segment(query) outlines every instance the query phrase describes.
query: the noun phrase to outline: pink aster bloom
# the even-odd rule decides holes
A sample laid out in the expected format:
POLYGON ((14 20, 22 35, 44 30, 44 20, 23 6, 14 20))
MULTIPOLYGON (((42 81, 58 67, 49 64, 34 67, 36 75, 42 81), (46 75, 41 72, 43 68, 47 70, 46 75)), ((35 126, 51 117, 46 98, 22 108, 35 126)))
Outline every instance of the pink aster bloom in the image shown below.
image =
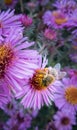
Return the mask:
POLYGON ((57 35, 55 31, 48 28, 46 29, 45 30, 44 35, 47 39, 52 40, 56 39, 56 35, 57 35))
POLYGON ((0 13, 0 35, 6 35, 7 32, 10 32, 10 28, 13 27, 17 28, 21 27, 21 22, 19 20, 20 16, 18 15, 19 16, 14 15, 14 10, 11 11, 9 8, 7 11, 4 11, 0 13))
POLYGON ((76 121, 74 120, 76 120, 74 115, 68 112, 64 112, 58 111, 54 116, 54 118, 53 116, 55 126, 57 129, 58 130, 72 130, 72 125, 75 125, 76 123, 76 121), (70 117, 70 115, 71 115, 71 116, 70 117))
MULTIPOLYGON (((8 37, 4 38, 4 39, 0 45, 0 83, 1 87, 0 88, 1 88, 5 89, 4 90, 4 92, 3 91, 2 89, 0 89, 0 91, 2 95, 2 100, 3 98, 3 94, 4 96, 5 98, 6 96, 7 95, 8 98, 10 91, 11 93, 10 89, 12 89, 14 92, 22 89, 21 88, 20 86, 24 84, 23 81, 23 77, 24 79, 27 75, 27 77, 32 74, 31 73, 33 68, 37 68, 38 61, 39 63, 40 61, 40 56, 36 50, 27 49, 27 48, 32 46, 35 43, 33 42, 28 42, 26 37, 24 38, 19 39, 19 36, 18 31, 16 31, 12 30, 9 35, 8 37), (6 91, 6 94, 4 94, 5 93, 6 91)), ((5 100, 3 100, 4 103, 5 101, 6 100, 8 99, 6 97, 5 100)), ((1 95, 0 96, 1 98, 1 95)))
POLYGON ((64 111, 70 112, 75 114, 75 113, 77 110, 77 77, 71 77, 73 78, 68 79, 70 78, 64 78, 62 81, 62 83, 61 81, 58 87, 54 86, 56 87, 56 90, 54 94, 54 100, 55 104, 58 108, 63 110, 64 111))
POLYGON ((34 71, 29 78, 30 79, 26 79, 26 81, 25 86, 24 86, 22 91, 20 91, 17 95, 16 93, 16 98, 18 99, 22 97, 23 97, 21 103, 21 105, 22 103, 24 107, 27 108, 40 109, 45 103, 48 106, 52 104, 51 102, 53 99, 54 84, 57 85, 58 85, 58 81, 59 82, 56 78, 56 76, 53 76, 55 75, 51 73, 50 68, 45 68, 46 64, 47 64, 47 60, 44 58, 43 64, 41 61, 41 66, 39 65, 36 70, 35 68, 34 71))
POLYGON ((26 27, 31 25, 33 21, 32 18, 26 15, 21 15, 20 20, 23 25, 26 26, 26 27))
POLYGON ((49 9, 48 11, 46 11, 43 17, 44 24, 45 24, 51 27, 56 28, 62 28, 68 23, 69 19, 68 15, 67 15, 60 10, 52 11, 52 13, 49 9))

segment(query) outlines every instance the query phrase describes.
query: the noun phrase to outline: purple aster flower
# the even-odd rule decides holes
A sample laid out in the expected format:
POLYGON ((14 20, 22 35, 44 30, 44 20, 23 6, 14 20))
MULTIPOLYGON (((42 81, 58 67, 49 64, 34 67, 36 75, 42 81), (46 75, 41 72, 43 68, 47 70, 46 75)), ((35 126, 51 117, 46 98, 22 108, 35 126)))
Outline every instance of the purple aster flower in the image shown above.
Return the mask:
POLYGON ((68 112, 63 112, 59 111, 54 115, 53 120, 54 118, 54 123, 57 129, 60 130, 72 130, 72 125, 75 125, 76 123, 76 121, 74 120, 76 120, 74 115, 68 112), (70 115, 71 115, 71 116, 70 117, 70 115))
POLYGON ((39 65, 36 70, 35 68, 33 74, 29 77, 30 78, 26 80, 25 86, 24 86, 22 91, 20 91, 17 95, 16 93, 16 98, 18 99, 22 97, 23 97, 21 103, 21 105, 22 103, 24 107, 27 108, 40 109, 45 103, 48 107, 50 105, 52 100, 53 100, 53 94, 54 84, 57 85, 58 85, 58 81, 57 79, 59 76, 58 70, 55 68, 56 69, 49 67, 50 68, 45 68, 45 67, 47 63, 47 61, 45 57, 43 63, 41 61, 41 66, 39 65))
POLYGON ((19 0, 4 0, 4 3, 6 7, 13 9, 18 1, 19 0))
POLYGON ((3 124, 3 126, 4 130, 23 130, 21 129, 26 130, 31 127, 31 125, 32 119, 33 119, 37 116, 38 112, 38 110, 33 111, 35 110, 28 110, 24 111, 26 110, 21 106, 21 104, 14 99, 15 100, 11 100, 6 106, 5 104, 3 109, 5 113, 6 112, 7 115, 9 115, 9 119, 7 120, 5 124, 3 124))
MULTIPOLYGON (((21 106, 22 105, 16 102, 15 103, 17 104, 13 104, 13 109, 10 110, 12 111, 11 114, 6 113, 10 116, 10 117, 7 122, 3 125, 4 130, 23 130, 21 129, 26 130, 31 127, 32 118, 33 119, 37 116, 33 116, 34 111, 33 110, 25 111, 23 107, 21 106)), ((5 110, 7 110, 6 107, 5 110)), ((36 111, 35 112, 36 114, 36 111)))
POLYGON ((19 16, 14 15, 14 10, 11 11, 9 8, 6 12, 4 11, 0 13, 0 35, 6 35, 7 32, 10 32, 10 28, 13 27, 17 28, 21 27, 21 22, 19 20, 20 16, 18 15, 19 16))
POLYGON ((66 0, 57 0, 55 4, 52 5, 54 6, 58 9, 59 9, 63 12, 69 15, 71 15, 73 12, 77 7, 77 5, 75 1, 73 0, 68 0, 70 1, 66 0))
POLYGON ((0 89, 0 96, 1 100, 0 100, 1 102, 0 103, 4 102, 9 98, 6 98, 6 96, 8 97, 11 91, 10 92, 11 88, 14 92, 20 90, 21 90, 21 83, 22 85, 24 84, 23 79, 24 78, 27 76, 27 77, 33 73, 32 69, 37 68, 37 65, 40 61, 41 56, 40 56, 36 50, 27 49, 27 48, 32 46, 35 43, 33 42, 28 42, 26 37, 24 38, 19 39, 19 36, 18 31, 11 30, 10 34, 5 38, 4 39, 0 44, 0 85, 2 89, 0 89), (5 97, 5 101, 4 99, 5 97))
POLYGON ((17 111, 18 111, 20 107, 21 110, 21 107, 19 103, 14 99, 10 99, 12 100, 10 101, 6 104, 3 105, 3 108, 2 108, 5 113, 10 116, 13 116, 16 112, 17 111))
POLYGON ((47 10, 43 16, 44 25, 45 24, 48 26, 55 28, 62 28, 67 25, 67 24, 69 20, 69 16, 64 13, 60 10, 52 11, 51 13, 50 9, 48 12, 47 10))
POLYGON ((77 110, 77 77, 76 76, 69 79, 70 78, 64 78, 62 81, 62 83, 61 81, 57 87, 55 85, 56 89, 54 93, 54 100, 55 104, 58 108, 63 110, 64 111, 70 112, 75 114, 75 113, 77 110))
POLYGON ((3 130, 23 130, 21 129, 26 130, 31 127, 32 117, 29 113, 24 113, 24 111, 17 111, 14 113, 15 114, 11 116, 9 120, 8 118, 8 121, 5 123, 3 128, 5 129, 3 130))

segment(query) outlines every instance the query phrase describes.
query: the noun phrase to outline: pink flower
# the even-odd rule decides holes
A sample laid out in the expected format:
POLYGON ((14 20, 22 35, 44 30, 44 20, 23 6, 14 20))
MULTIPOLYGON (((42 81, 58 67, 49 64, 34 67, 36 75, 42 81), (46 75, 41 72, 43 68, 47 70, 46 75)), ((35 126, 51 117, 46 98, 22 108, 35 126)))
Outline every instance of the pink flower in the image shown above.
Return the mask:
POLYGON ((49 68, 45 68, 46 64, 47 64, 47 60, 45 58, 42 64, 42 61, 41 63, 41 67, 40 65, 35 69, 34 70, 33 74, 30 74, 32 75, 28 78, 30 79, 26 79, 25 86, 24 86, 22 91, 20 91, 17 95, 16 93, 16 98, 18 99, 22 97, 21 105, 22 103, 24 107, 27 108, 40 109, 45 103, 48 106, 52 104, 53 96, 54 87, 53 86, 58 84, 58 82, 52 73, 51 73, 49 68))
POLYGON ((52 40, 56 39, 56 32, 55 31, 48 28, 49 29, 45 29, 44 35, 47 39, 52 40))
POLYGON ((21 15, 20 21, 21 21, 24 26, 26 26, 26 27, 31 25, 33 21, 32 18, 26 15, 21 15))
MULTIPOLYGON (((7 98, 10 94, 12 89, 15 92, 21 90, 21 86, 24 84, 23 79, 23 78, 27 77, 33 72, 32 70, 33 68, 37 68, 37 65, 39 61, 40 63, 40 58, 41 58, 37 51, 35 50, 31 50, 26 48, 33 46, 34 42, 28 42, 26 37, 24 38, 19 39, 19 36, 18 31, 12 30, 11 30, 10 34, 5 38, 4 39, 0 45, 0 85, 2 89, 0 89, 0 98, 2 95, 1 101, 0 99, 0 103, 4 103, 7 99, 6 96, 7 98), (5 101, 4 99, 5 96, 5 101), (3 102, 2 100, 3 98, 3 102)), ((1 104, 0 106, 1 108, 1 104)))

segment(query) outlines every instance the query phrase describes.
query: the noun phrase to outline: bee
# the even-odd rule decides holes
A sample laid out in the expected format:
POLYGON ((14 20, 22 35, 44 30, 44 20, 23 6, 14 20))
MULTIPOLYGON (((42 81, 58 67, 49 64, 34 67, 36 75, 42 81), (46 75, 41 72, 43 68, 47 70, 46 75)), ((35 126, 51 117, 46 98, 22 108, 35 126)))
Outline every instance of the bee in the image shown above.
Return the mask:
POLYGON ((55 79, 53 75, 49 74, 47 74, 43 79, 42 81, 45 87, 46 86, 47 87, 48 86, 55 81, 55 79))

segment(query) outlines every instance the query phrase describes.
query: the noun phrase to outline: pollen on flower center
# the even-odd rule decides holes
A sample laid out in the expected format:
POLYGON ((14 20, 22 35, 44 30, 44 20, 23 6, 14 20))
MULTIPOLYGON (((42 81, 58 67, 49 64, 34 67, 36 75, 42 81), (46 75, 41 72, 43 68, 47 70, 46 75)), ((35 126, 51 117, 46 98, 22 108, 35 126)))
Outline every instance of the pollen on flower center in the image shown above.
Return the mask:
POLYGON ((12 4, 12 0, 4 0, 5 4, 9 5, 12 4))
POLYGON ((57 12, 53 12, 53 16, 55 17, 55 23, 59 25, 60 25, 67 22, 67 18, 61 14, 57 12))
POLYGON ((55 78, 50 74, 48 74, 48 70, 46 67, 45 69, 37 70, 36 71, 32 78, 31 80, 30 78, 30 82, 33 87, 38 90, 41 90, 47 88, 50 84, 54 82, 55 78))
POLYGON ((8 67, 8 66, 11 62, 14 55, 11 49, 10 48, 10 47, 4 45, 0 45, 0 77, 1 79, 4 75, 6 67, 8 67))
POLYGON ((68 125, 70 121, 68 117, 63 117, 61 120, 62 125, 68 125))
POLYGON ((70 87, 68 87, 65 92, 65 97, 67 101, 73 105, 77 105, 77 88, 72 86, 70 87))

